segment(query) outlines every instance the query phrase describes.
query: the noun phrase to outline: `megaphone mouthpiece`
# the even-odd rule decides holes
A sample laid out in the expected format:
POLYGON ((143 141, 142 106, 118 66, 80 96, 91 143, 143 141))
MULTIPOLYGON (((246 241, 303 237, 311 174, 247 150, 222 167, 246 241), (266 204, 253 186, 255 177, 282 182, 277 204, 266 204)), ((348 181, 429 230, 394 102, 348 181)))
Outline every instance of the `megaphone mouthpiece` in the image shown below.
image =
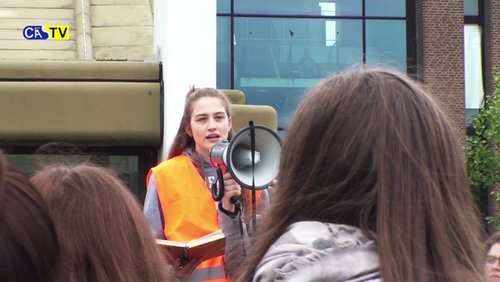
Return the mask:
MULTIPOLYGON (((252 151, 247 149, 235 149, 233 152, 232 156, 232 160, 233 164, 236 169, 241 169, 247 166, 251 166, 252 164, 252 151)), ((254 158, 253 163, 256 164, 260 162, 260 152, 256 151, 254 151, 254 158)))

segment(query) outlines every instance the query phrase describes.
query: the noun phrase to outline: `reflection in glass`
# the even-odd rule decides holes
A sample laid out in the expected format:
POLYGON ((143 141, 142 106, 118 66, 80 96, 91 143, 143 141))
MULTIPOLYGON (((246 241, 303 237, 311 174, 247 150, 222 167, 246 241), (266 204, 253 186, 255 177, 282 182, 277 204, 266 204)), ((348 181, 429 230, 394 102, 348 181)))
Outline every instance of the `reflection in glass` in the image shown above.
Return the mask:
POLYGON ((323 15, 324 5, 335 4, 336 8, 336 16, 362 16, 362 0, 325 0, 321 1, 287 0, 236 0, 234 3, 234 10, 236 14, 250 14, 273 15, 290 15, 294 16, 301 15, 311 15, 316 16, 323 15))
POLYGON ((17 154, 6 154, 6 157, 11 165, 16 169, 29 176, 30 176, 38 169, 44 166, 54 164, 65 164, 69 165, 73 164, 77 164, 85 162, 90 162, 113 169, 118 174, 134 195, 139 196, 145 188, 143 187, 139 187, 139 177, 138 156, 132 155, 80 155, 82 154, 74 155, 67 154, 55 155, 17 154))
POLYGON ((230 79, 231 79, 230 68, 231 63, 230 36, 230 17, 217 17, 217 53, 216 57, 217 65, 217 87, 226 89, 230 88, 231 84, 230 79))
MULTIPOLYGON (((362 20, 312 20, 304 21, 300 19, 270 19, 236 18, 235 23, 235 58, 236 80, 243 78, 291 78, 310 77, 319 78, 341 69, 350 64, 362 63, 362 20), (301 69, 309 71, 304 73, 301 69)), ((311 86, 298 83, 300 87, 311 86)))
POLYGON ((278 111, 278 127, 285 129, 293 111, 301 100, 306 90, 315 84, 319 79, 342 70, 352 65, 361 63, 386 64, 405 72, 407 68, 406 31, 406 0, 333 0, 315 1, 293 0, 234 0, 234 33, 232 39, 228 34, 230 30, 229 16, 225 19, 219 15, 218 32, 222 35, 218 36, 218 78, 217 87, 222 88, 232 87, 243 91, 246 95, 248 104, 270 105, 278 111), (230 81, 231 65, 228 61, 231 56, 234 60, 233 69, 233 81, 230 81), (227 54, 233 46, 233 54, 227 54))
POLYGON ((230 13, 230 9, 231 1, 229 0, 217 0, 217 13, 230 13))
POLYGON ((464 0, 464 15, 467 16, 478 16, 479 14, 479 9, 478 0, 464 0))
POLYGON ((362 20, 332 20, 310 19, 306 21, 301 19, 245 18, 235 18, 234 36, 236 41, 234 46, 235 58, 235 88, 244 90, 249 104, 260 104, 273 106, 278 112, 278 127, 285 127, 291 114, 301 99, 304 91, 316 83, 318 79, 343 69, 350 65, 362 63, 362 20))
POLYGON ((405 1, 399 0, 368 0, 370 1, 365 1, 366 5, 366 16, 390 17, 405 17, 406 9, 405 1))
POLYGON ((407 67, 406 60, 406 46, 405 42, 406 36, 406 24, 404 20, 366 20, 366 63, 376 64, 380 63, 394 67, 403 72, 406 72, 407 67))
POLYGON ((464 26, 464 51, 465 83, 465 105, 467 116, 467 123, 470 123, 470 118, 480 110, 484 105, 484 95, 482 71, 481 56, 482 56, 481 41, 481 27, 478 25, 468 24, 464 26))

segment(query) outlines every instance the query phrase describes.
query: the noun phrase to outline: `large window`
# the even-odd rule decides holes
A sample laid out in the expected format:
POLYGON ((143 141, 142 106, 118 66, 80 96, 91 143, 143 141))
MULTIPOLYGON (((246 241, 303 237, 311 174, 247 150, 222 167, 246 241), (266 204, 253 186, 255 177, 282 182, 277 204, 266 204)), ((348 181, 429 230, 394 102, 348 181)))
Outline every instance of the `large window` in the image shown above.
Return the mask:
POLYGON ((465 93, 466 121, 468 126, 470 126, 471 119, 476 115, 483 106, 484 102, 483 62, 482 30, 483 24, 482 1, 478 0, 464 0, 464 51, 465 93))
POLYGON ((139 147, 85 147, 49 146, 45 145, 46 150, 35 147, 1 147, 11 165, 28 176, 30 176, 38 169, 51 164, 78 164, 84 162, 88 162, 111 168, 116 172, 141 203, 144 201, 146 184, 145 181, 149 169, 157 164, 157 148, 139 147))
POLYGON ((471 118, 483 107, 484 99, 484 93, 482 73, 482 65, 481 26, 476 24, 466 24, 464 27, 464 50, 465 82, 465 95, 466 117, 468 124, 471 118))
POLYGON ((285 130, 291 115, 307 89, 316 83, 319 79, 344 69, 354 64, 384 64, 405 72, 408 68, 408 21, 406 0, 346 0, 324 1, 282 0, 265 1, 261 0, 218 0, 217 88, 235 88, 244 91, 250 104, 272 105, 278 112, 278 130, 285 130))

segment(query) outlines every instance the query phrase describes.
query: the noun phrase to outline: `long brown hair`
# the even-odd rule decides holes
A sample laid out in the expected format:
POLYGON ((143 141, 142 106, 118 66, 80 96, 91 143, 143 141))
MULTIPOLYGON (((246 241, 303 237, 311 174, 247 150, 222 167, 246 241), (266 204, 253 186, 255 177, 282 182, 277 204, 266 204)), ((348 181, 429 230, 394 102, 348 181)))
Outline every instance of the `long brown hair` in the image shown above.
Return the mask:
POLYGON ((60 281, 169 281, 169 277, 166 271, 166 262, 154 240, 147 221, 138 202, 119 179, 112 170, 88 164, 72 165, 52 165, 37 172, 32 178, 33 183, 41 192, 48 204, 55 223, 61 246, 62 266, 60 277, 60 281))
POLYGON ((59 247, 55 228, 49 214, 48 208, 41 195, 33 186, 26 177, 9 166, 1 152, 0 153, 0 281, 24 282, 33 281, 56 281, 59 264, 59 247))
MULTIPOLYGON (((179 128, 169 152, 168 159, 178 156, 187 148, 191 149, 192 153, 192 157, 196 167, 201 176, 204 176, 203 165, 202 167, 203 158, 195 149, 195 142, 193 137, 187 134, 187 130, 189 127, 194 103, 204 97, 213 97, 221 100, 227 116, 231 118, 230 102, 226 95, 219 90, 212 88, 196 88, 192 87, 187 94, 183 115, 180 123, 179 128)), ((250 216, 250 211, 248 201, 250 197, 250 191, 245 189, 243 190, 239 198, 245 211, 246 218, 250 216)), ((232 136, 232 131, 230 131, 228 135, 228 140, 231 140, 232 136)))
POLYGON ((375 233, 383 281, 482 281, 480 226, 469 189, 464 154, 446 116, 423 89, 404 75, 392 71, 367 67, 359 67, 325 79, 311 89, 297 109, 289 128, 283 145, 278 179, 279 187, 262 225, 246 270, 240 281, 250 281, 258 264, 272 243, 294 222, 306 220, 322 221, 355 226, 368 233, 375 233))
MULTIPOLYGON (((195 150, 195 142, 193 137, 187 134, 187 130, 190 126, 190 122, 192 114, 194 103, 204 97, 211 97, 220 99, 228 117, 231 117, 230 106, 230 102, 226 95, 219 90, 212 88, 196 88, 192 87, 187 94, 182 118, 175 138, 169 152, 168 159, 169 159, 182 154, 185 149, 190 148, 197 159, 194 161, 201 161, 201 157, 195 150)), ((228 141, 232 136, 233 133, 229 132, 228 141)))

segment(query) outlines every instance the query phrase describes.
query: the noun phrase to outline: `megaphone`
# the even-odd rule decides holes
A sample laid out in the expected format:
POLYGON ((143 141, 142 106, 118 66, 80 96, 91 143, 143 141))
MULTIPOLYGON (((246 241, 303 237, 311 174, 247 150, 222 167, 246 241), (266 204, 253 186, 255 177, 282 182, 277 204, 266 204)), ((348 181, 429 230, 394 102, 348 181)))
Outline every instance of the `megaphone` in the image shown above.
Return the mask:
POLYGON ((209 159, 213 167, 221 168, 224 171, 229 171, 236 182, 244 188, 258 190, 267 188, 277 176, 279 167, 281 148, 281 140, 277 133, 271 129, 262 125, 254 125, 251 122, 250 125, 238 131, 230 141, 224 141, 214 144, 209 151, 209 159))

